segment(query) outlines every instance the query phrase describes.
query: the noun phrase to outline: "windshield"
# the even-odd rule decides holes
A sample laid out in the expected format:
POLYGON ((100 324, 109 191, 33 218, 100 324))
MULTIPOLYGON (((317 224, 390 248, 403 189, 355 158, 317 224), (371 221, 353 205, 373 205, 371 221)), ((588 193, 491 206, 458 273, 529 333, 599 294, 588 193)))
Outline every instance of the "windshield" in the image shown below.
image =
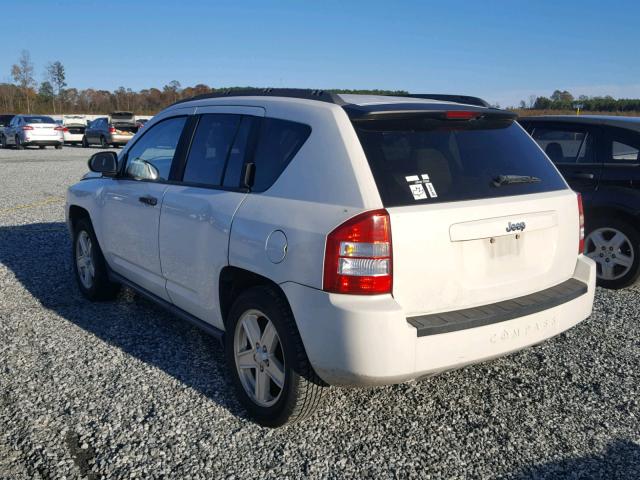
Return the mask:
POLYGON ((428 129, 405 129, 401 120, 396 120, 392 126, 387 122, 379 130, 374 122, 369 122, 364 126, 355 126, 369 163, 384 205, 388 207, 425 203, 449 202, 553 191, 567 188, 565 182, 531 138, 516 123, 502 124, 495 128, 467 128, 457 125, 453 127, 441 123, 439 127, 428 129), (515 178, 521 181, 500 181, 505 178, 515 178))

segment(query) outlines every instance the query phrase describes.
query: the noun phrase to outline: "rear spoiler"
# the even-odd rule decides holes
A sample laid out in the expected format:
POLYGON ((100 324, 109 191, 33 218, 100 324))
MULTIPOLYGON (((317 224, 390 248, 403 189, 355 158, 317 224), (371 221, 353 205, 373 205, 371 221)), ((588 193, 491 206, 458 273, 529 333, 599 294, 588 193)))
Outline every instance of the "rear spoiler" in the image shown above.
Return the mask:
POLYGON ((353 123, 359 127, 377 129, 427 129, 449 127, 467 129, 479 129, 502 128, 509 126, 518 118, 516 113, 498 109, 459 105, 403 104, 385 104, 383 105, 370 105, 362 107, 344 107, 353 123))

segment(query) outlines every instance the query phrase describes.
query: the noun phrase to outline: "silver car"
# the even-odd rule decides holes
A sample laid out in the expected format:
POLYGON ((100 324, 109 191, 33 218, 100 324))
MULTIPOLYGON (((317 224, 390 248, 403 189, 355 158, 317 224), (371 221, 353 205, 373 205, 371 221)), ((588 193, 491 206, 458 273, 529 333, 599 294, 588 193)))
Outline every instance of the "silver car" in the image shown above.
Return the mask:
POLYGON ((108 117, 102 117, 95 120, 90 123, 85 130, 82 142, 83 147, 88 147, 97 144, 104 148, 111 146, 115 147, 124 145, 134 136, 138 129, 133 113, 129 112, 114 112, 108 117))
POLYGON ((36 115, 16 115, 4 129, 0 138, 0 147, 5 148, 12 146, 19 150, 27 146, 37 146, 42 149, 48 146, 53 146, 57 149, 61 149, 64 141, 63 136, 64 127, 58 124, 50 116, 36 115))

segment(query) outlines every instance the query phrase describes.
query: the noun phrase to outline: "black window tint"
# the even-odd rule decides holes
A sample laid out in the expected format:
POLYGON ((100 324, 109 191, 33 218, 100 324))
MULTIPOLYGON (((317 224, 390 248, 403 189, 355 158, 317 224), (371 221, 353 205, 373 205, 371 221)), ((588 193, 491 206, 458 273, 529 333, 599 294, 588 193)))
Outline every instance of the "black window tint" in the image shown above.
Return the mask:
POLYGON ((230 152, 233 141, 236 134, 241 117, 237 115, 225 114, 206 114, 201 116, 192 142, 183 177, 184 182, 194 183, 211 186, 220 186, 227 158, 230 152))
POLYGON ((187 117, 173 117, 158 123, 145 132, 142 136, 131 148, 127 154, 126 176, 135 179, 162 181, 168 179, 176 148, 187 117))
POLYGON ((268 189, 280 175, 310 135, 311 126, 284 120, 269 118, 263 118, 262 125, 254 159, 256 167, 254 184, 252 190, 258 192, 262 192, 268 189))
POLYGON ((225 171, 223 183, 224 187, 237 188, 240 186, 241 176, 247 148, 253 126, 259 121, 256 117, 244 116, 241 121, 234 143, 229 155, 225 171))
POLYGON ((531 135, 554 163, 593 163, 595 158, 593 135, 581 128, 563 127, 535 127, 531 135))
POLYGON ((363 128, 356 129, 369 163, 384 205, 389 207, 425 203, 448 202, 544 192, 566 188, 564 181, 531 139, 516 123, 498 128, 468 129, 462 128, 408 129, 405 122, 398 120, 392 129, 388 129, 391 122, 387 122, 384 128, 377 129, 375 121, 363 128), (496 186, 493 181, 500 175, 520 175, 538 177, 540 182, 496 186))
POLYGON ((616 128, 607 128, 607 150, 611 153, 605 157, 605 162, 622 164, 635 163, 639 163, 640 139, 640 134, 616 128))

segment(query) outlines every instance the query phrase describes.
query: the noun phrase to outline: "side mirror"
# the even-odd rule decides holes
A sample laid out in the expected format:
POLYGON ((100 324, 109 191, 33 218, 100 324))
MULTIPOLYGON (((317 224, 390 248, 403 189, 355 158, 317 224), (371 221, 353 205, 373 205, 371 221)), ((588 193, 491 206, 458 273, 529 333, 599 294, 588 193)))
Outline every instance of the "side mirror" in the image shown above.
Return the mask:
POLYGON ((104 152, 99 152, 91 156, 88 162, 89 169, 94 172, 101 173, 103 176, 112 177, 117 174, 117 156, 115 152, 109 151, 104 152))

